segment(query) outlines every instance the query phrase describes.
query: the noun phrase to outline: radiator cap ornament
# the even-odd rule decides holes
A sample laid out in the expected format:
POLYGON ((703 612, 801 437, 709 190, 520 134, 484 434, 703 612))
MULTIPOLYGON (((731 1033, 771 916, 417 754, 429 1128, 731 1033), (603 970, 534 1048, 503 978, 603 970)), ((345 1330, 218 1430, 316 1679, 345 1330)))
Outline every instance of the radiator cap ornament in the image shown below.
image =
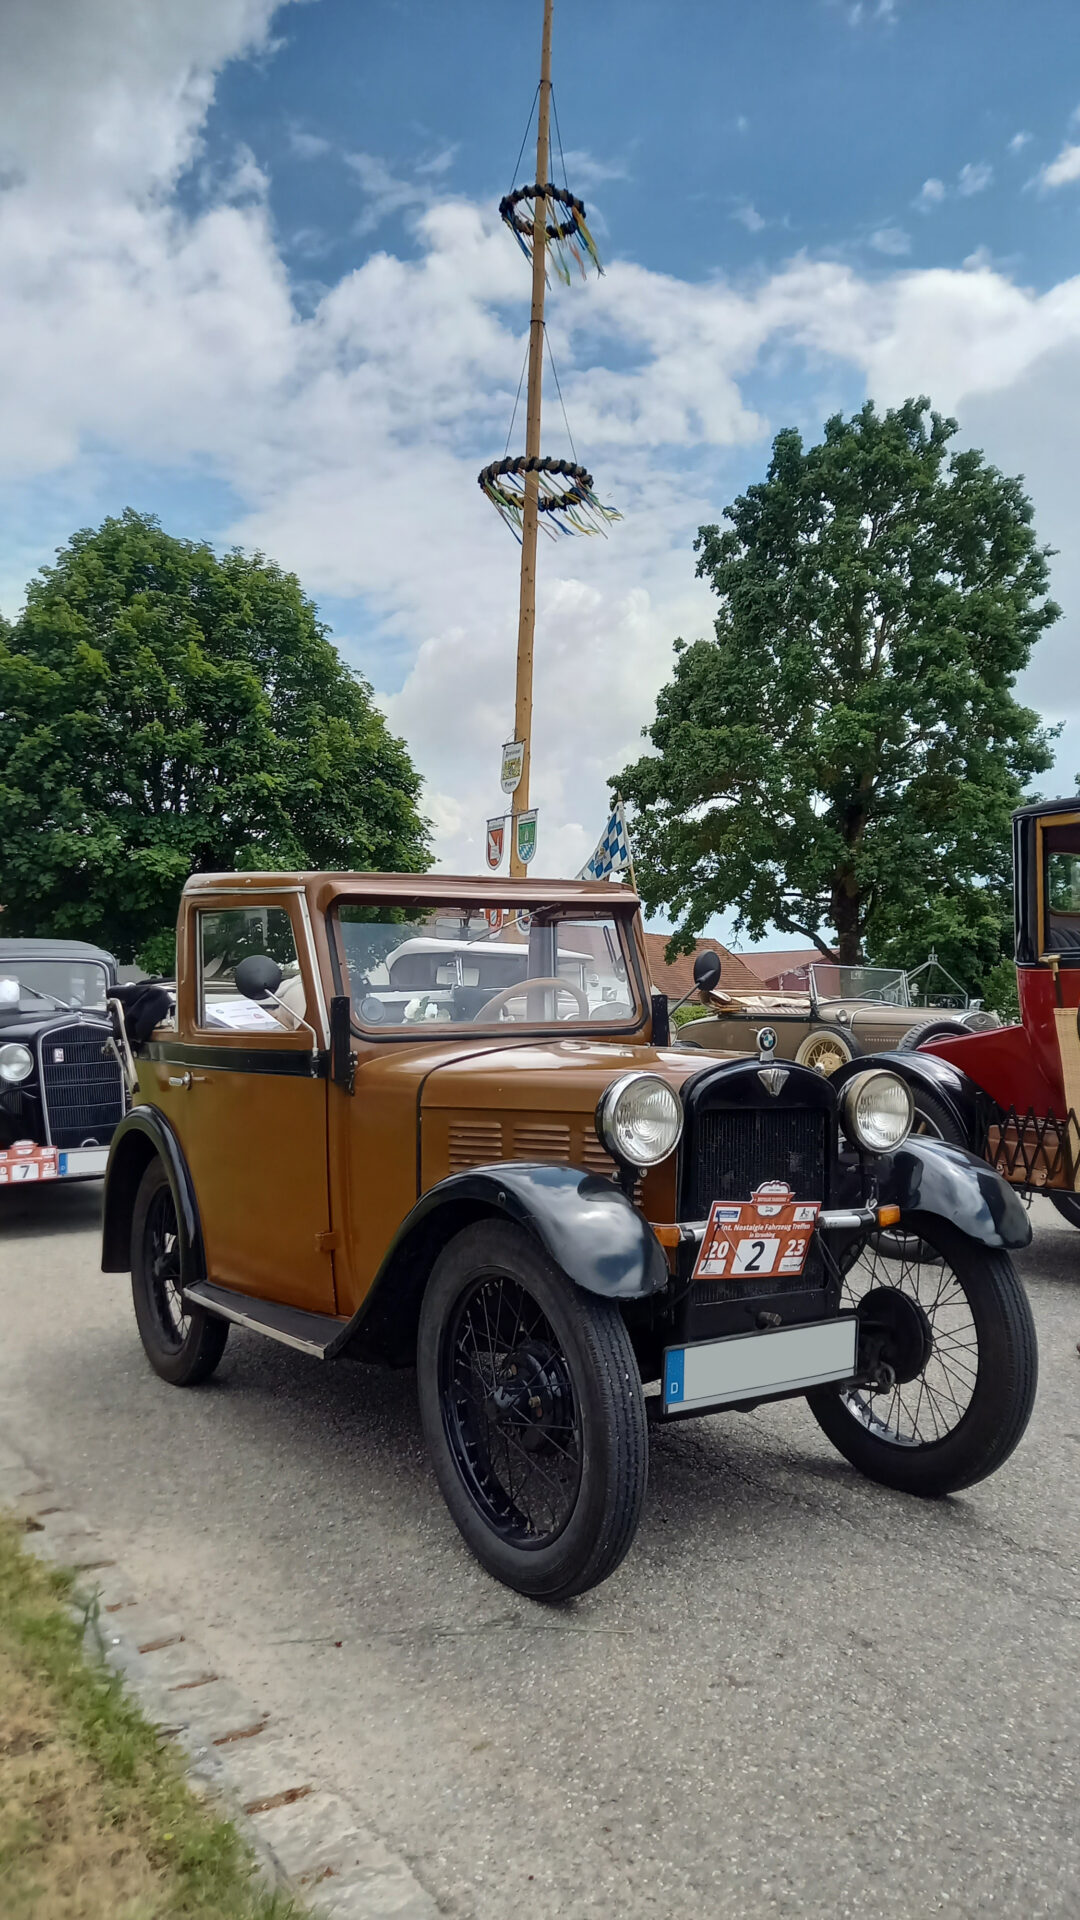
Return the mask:
POLYGON ((759 1056, 762 1060, 771 1061, 777 1046, 777 1035, 774 1028, 766 1026, 758 1030, 756 1040, 759 1051, 759 1056))

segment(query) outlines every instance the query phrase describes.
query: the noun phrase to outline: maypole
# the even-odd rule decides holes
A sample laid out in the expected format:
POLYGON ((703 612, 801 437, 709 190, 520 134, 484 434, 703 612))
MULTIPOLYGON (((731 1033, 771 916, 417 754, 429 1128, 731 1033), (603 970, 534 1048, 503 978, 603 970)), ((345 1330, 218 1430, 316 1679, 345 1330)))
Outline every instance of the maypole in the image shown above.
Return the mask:
MULTIPOLYGON (((550 133, 552 101, 551 63, 553 0, 544 0, 537 120, 536 176, 533 185, 515 190, 500 203, 500 214, 531 261, 532 281, 527 384, 525 454, 491 463, 478 477, 481 487, 521 539, 521 558, 513 740, 503 751, 502 789, 511 795, 510 877, 522 878, 536 847, 536 827, 530 797, 537 537, 542 519, 547 532, 598 532, 619 515, 596 500, 591 475, 575 462, 545 458, 540 453, 547 266, 550 255, 561 278, 570 283, 569 254, 585 277, 587 259, 602 272, 581 201, 551 181, 550 133)), ((501 865, 504 817, 488 822, 488 865, 501 865)))

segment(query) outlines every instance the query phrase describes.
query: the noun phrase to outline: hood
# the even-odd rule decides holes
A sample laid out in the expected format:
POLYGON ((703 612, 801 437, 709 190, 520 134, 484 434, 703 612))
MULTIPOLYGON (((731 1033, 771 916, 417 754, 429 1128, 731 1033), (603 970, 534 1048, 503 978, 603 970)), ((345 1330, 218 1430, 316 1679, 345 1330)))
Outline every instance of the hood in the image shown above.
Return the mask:
MULTIPOLYGON (((496 1045, 430 1063, 421 1098, 426 1109, 459 1108, 592 1113, 606 1085, 626 1074, 638 1071, 654 1072, 678 1087, 704 1069, 700 1054, 645 1045, 570 1038, 496 1045)), ((710 1056, 710 1066, 725 1057, 743 1057, 736 1053, 710 1056)))
POLYGON ((86 1010, 64 1011, 43 1006, 39 1010, 28 1011, 25 1007, 8 1012, 0 1008, 0 1045, 15 1042, 33 1046, 40 1034, 55 1026, 67 1026, 75 1022, 85 1022, 108 1029, 108 1017, 101 1012, 86 1010))

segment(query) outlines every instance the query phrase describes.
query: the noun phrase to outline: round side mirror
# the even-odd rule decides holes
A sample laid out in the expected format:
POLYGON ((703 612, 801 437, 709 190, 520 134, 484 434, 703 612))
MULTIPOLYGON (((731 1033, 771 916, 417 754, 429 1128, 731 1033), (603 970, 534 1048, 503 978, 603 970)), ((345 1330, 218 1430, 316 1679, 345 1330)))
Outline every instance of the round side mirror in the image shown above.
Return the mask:
POLYGON ((695 958, 693 968, 693 976, 696 987, 702 991, 710 992, 718 985, 721 975, 721 963, 720 956, 710 949, 702 949, 695 958))
POLYGON ((264 955, 251 955, 239 962, 234 970, 234 979, 237 990, 242 996, 258 1002, 270 994, 276 994, 283 978, 281 968, 272 959, 264 955))

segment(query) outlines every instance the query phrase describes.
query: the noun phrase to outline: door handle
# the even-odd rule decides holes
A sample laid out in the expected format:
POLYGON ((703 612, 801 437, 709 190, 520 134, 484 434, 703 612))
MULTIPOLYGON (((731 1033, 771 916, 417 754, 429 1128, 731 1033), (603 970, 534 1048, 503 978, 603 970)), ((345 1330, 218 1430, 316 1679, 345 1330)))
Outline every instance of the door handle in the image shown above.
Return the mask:
POLYGON ((173 1088, 184 1089, 190 1089, 192 1082, 192 1076, 189 1070, 179 1075, 168 1075, 168 1085, 173 1088))

